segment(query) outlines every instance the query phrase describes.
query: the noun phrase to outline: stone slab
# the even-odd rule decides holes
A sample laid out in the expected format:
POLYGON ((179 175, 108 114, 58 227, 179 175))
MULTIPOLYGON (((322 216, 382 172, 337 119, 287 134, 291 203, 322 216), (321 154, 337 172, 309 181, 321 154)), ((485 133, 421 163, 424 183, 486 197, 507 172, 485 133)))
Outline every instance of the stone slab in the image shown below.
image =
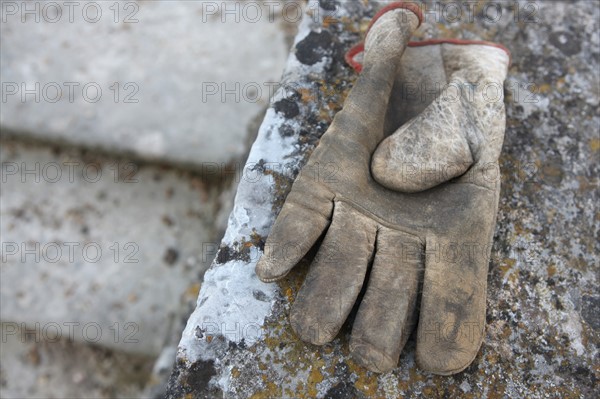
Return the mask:
POLYGON ((5 328, 25 327, 37 340, 54 340, 58 334, 63 339, 156 357, 180 330, 181 319, 188 316, 190 300, 196 297, 203 273, 214 256, 216 230, 213 223, 220 208, 218 188, 209 186, 196 174, 165 167, 142 164, 123 158, 111 158, 88 151, 43 146, 2 139, 0 151, 2 166, 2 189, 0 193, 0 229, 2 262, 0 268, 0 317, 5 328))
POLYGON ((2 134, 26 135, 52 142, 63 142, 122 153, 130 153, 145 159, 196 165, 204 163, 228 163, 245 154, 247 149, 248 124, 264 111, 272 91, 279 81, 287 52, 282 14, 283 1, 269 7, 260 2, 198 1, 75 2, 34 2, 3 1, 0 31, 2 41, 0 62, 2 87, 2 109, 0 119, 2 134), (277 6, 281 12, 268 12, 277 6))
MULTIPOLYGON (((53 342, 45 341, 36 342, 35 338, 18 329, 15 334, 3 334, 2 349, 0 353, 0 395, 5 399, 30 398, 130 398, 143 397, 144 387, 151 373, 153 358, 129 353, 108 350, 104 348, 61 340, 53 342)), ((1 324, 0 329, 5 332, 13 327, 1 324)))
POLYGON ((348 325, 332 343, 318 348, 299 341, 292 332, 286 315, 301 283, 307 265, 298 268, 277 284, 262 284, 253 272, 267 234, 295 175, 331 121, 356 76, 343 61, 343 53, 358 41, 376 10, 372 2, 321 1, 320 16, 306 14, 283 77, 299 85, 270 108, 251 151, 246 167, 263 178, 241 181, 229 225, 215 261, 206 274, 197 305, 182 336, 167 396, 171 398, 280 398, 515 397, 598 397, 599 297, 598 293, 600 220, 598 216, 599 100, 599 6, 591 1, 478 3, 458 17, 439 3, 427 2, 426 19, 415 40, 439 37, 492 40, 510 48, 513 61, 506 84, 507 128, 501 163, 503 185, 489 276, 486 336, 480 352, 470 367, 455 376, 434 376, 416 368, 414 357, 414 338, 410 339, 397 368, 386 374, 369 373, 354 362, 348 352, 348 325), (335 18, 322 19, 328 9, 335 18))

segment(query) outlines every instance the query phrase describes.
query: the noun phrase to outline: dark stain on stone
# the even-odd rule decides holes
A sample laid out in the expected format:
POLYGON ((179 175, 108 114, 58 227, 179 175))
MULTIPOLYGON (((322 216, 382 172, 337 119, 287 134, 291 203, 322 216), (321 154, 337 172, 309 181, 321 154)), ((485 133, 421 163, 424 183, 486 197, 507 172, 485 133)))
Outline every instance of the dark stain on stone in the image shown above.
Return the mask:
POLYGON ((596 330, 600 329, 600 296, 595 296, 585 295, 582 299, 582 305, 581 314, 586 323, 596 330))
POLYGON ((549 39, 550 43, 560 50, 563 54, 567 56, 571 56, 577 54, 581 51, 581 46, 579 42, 571 33, 562 31, 563 32, 554 32, 550 35, 549 39))
POLYGON ((223 264, 233 260, 238 260, 246 262, 250 262, 250 249, 248 245, 247 247, 245 240, 241 244, 237 242, 234 243, 234 248, 227 246, 221 246, 214 261, 218 264, 223 264))
POLYGON ((327 391, 324 397, 326 399, 338 399, 355 398, 359 397, 359 393, 355 387, 345 382, 343 382, 334 386, 327 391))
POLYGON ((200 399, 206 399, 218 397, 222 397, 222 392, 213 386, 209 386, 210 379, 217 374, 213 361, 205 361, 199 360, 193 364, 188 368, 183 360, 178 360, 175 365, 167 386, 167 391, 164 398, 171 399, 187 398, 200 399))
POLYGON ((302 63, 306 65, 313 65, 321 60, 326 56, 331 55, 332 41, 332 36, 330 32, 324 29, 320 32, 311 31, 301 42, 299 42, 296 47, 296 58, 302 63))
POLYGON ((541 169, 542 180, 547 184, 554 186, 559 186, 564 178, 564 163, 561 157, 557 155, 549 155, 546 161, 541 169))
MULTIPOLYGON (((260 159, 258 163, 252 167, 252 171, 256 171, 266 175, 270 175, 273 179, 275 184, 274 189, 274 199, 272 207, 274 214, 278 214, 291 188, 294 179, 290 177, 286 174, 280 173, 266 163, 264 159, 260 159)), ((254 231, 251 235, 251 243, 262 250, 264 249, 265 239, 254 231)), ((285 168, 292 167, 292 165, 286 165, 285 168)))
POLYGON ((284 124, 279 128, 279 132, 282 137, 289 137, 293 136, 295 132, 293 128, 290 126, 286 124, 284 124))
POLYGON ((176 249, 172 248, 168 248, 165 253, 162 260, 170 266, 174 265, 177 260, 179 256, 179 252, 176 249))
POLYGON ((294 101, 289 99, 281 99, 273 104, 274 110, 277 112, 282 114, 286 119, 291 119, 299 115, 300 111, 298 104, 294 101))
POLYGON ((219 264, 223 264, 232 259, 232 257, 231 252, 228 246, 221 246, 219 250, 215 259, 215 262, 219 264))
POLYGON ((258 248, 262 251, 264 251, 265 240, 266 239, 259 234, 258 234, 256 230, 254 228, 251 234, 250 233, 250 238, 252 245, 258 248))
POLYGON ((334 0, 320 0, 319 3, 320 7, 325 10, 330 11, 334 11, 338 9, 339 5, 338 1, 334 0))
POLYGON ((201 391, 206 389, 211 378, 216 375, 216 372, 213 361, 205 361, 199 360, 194 363, 190 368, 186 380, 186 384, 195 391, 201 391))
POLYGON ((257 289, 253 290, 253 297, 258 300, 264 302, 268 302, 269 300, 265 293, 259 290, 255 290, 257 289))
MULTIPOLYGON (((251 261, 250 252, 252 247, 258 248, 264 251, 265 239, 253 229, 252 233, 250 235, 250 240, 242 238, 241 242, 235 242, 230 246, 224 245, 220 247, 215 259, 216 264, 223 264, 233 260, 239 260, 247 263, 251 261)), ((257 169, 262 170, 260 166, 254 166, 253 170, 257 169)))

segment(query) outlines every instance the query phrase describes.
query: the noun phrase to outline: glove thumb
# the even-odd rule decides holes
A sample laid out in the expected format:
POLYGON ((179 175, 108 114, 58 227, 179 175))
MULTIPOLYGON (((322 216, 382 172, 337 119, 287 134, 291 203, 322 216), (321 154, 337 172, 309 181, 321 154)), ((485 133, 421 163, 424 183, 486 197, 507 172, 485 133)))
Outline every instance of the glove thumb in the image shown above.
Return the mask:
MULTIPOLYGON (((431 68, 441 69, 439 76, 448 76, 447 82, 440 82, 441 89, 433 101, 418 115, 410 120, 379 144, 372 157, 371 165, 372 175, 380 184, 396 191, 417 192, 428 189, 465 173, 472 165, 483 162, 496 162, 499 156, 504 135, 505 118, 503 86, 509 62, 508 50, 492 43, 452 40, 409 43, 411 47, 439 46, 439 59, 430 61, 440 65, 404 65, 399 71, 421 71, 431 68)), ((413 57, 407 52, 402 60, 402 64, 408 64, 423 57, 413 57)), ((415 96, 424 95, 418 91, 410 94, 413 98, 406 98, 405 102, 418 101, 415 96)), ((404 76, 404 80, 410 83, 410 76, 404 76)), ((410 51, 420 51, 417 47, 410 51)))

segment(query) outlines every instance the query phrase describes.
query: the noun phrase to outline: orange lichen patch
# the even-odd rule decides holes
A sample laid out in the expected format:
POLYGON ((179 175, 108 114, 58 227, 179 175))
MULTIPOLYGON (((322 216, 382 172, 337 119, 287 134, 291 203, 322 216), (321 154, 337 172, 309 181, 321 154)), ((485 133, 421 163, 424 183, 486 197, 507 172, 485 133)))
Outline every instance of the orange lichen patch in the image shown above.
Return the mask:
POLYGON ((549 277, 553 277, 556 274, 557 270, 556 266, 554 265, 548 265, 547 269, 547 273, 549 277))
POLYGON ((518 273, 511 273, 509 276, 508 281, 514 285, 515 284, 517 284, 518 280, 518 273))
POLYGON ((489 352, 485 354, 485 358, 487 362, 491 365, 494 365, 498 363, 499 359, 498 354, 494 352, 489 352))
POLYGON ((413 382, 420 381, 424 381, 425 379, 425 377, 423 375, 419 374, 415 368, 411 368, 409 371, 409 376, 410 374, 409 381, 413 382))
POLYGON ((451 38, 456 36, 454 31, 445 26, 443 23, 438 23, 436 26, 438 29, 440 33, 440 36, 451 38))
POLYGON ((340 22, 336 17, 330 16, 326 16, 323 20, 323 28, 327 29, 332 25, 336 25, 340 22))
POLYGON ((209 335, 206 336, 206 340, 208 343, 212 342, 213 338, 213 336, 209 335))
POLYGON ((294 291, 289 287, 287 287, 284 292, 285 295, 289 303, 292 303, 294 300, 294 291))
POLYGON ((557 213, 555 208, 549 208, 548 210, 547 208, 546 215, 548 224, 552 224, 557 213))
POLYGON ((586 260, 582 258, 578 257, 576 258, 571 258, 568 260, 568 264, 577 269, 583 272, 587 272, 589 266, 586 260))
POLYGON ((360 23, 358 27, 358 33, 359 31, 362 35, 366 34, 367 31, 370 25, 371 21, 366 19, 363 19, 360 23))
MULTIPOLYGON (((265 390, 255 393, 249 398, 254 399, 266 399, 277 398, 282 397, 281 392, 282 394, 282 388, 273 382, 271 381, 265 381, 266 386, 265 390)), ((263 381, 265 376, 263 374, 263 381)))
POLYGON ((496 378, 493 378, 494 382, 489 384, 494 387, 494 389, 489 391, 488 395, 490 395, 488 397, 492 399, 498 399, 505 398, 506 396, 506 385, 504 382, 500 381, 496 378))
POLYGON ((201 285, 198 281, 188 286, 184 294, 184 297, 189 298, 197 298, 201 287, 201 285))
POLYGON ((500 336, 503 339, 507 339, 511 336, 512 332, 512 331, 511 327, 507 324, 505 324, 503 328, 502 332, 500 336))
POLYGON ((588 191, 594 190, 597 188, 598 184, 598 179, 593 177, 590 177, 583 175, 576 176, 579 184, 579 189, 577 190, 581 193, 584 193, 588 191))
POLYGON ((236 367, 233 367, 231 371, 231 375, 235 378, 238 378, 241 374, 240 370, 236 367))
POLYGON ((293 181, 292 179, 284 175, 273 170, 266 168, 263 173, 272 177, 275 184, 274 191, 274 199, 272 207, 274 214, 278 214, 292 185, 293 181))
POLYGON ((355 388, 362 392, 369 397, 374 397, 378 389, 377 375, 373 373, 366 370, 366 369, 359 365, 350 358, 346 360, 346 364, 348 365, 351 372, 355 373, 358 377, 354 384, 355 388))
POLYGON ((305 103, 311 103, 316 101, 314 94, 311 89, 306 88, 302 88, 298 90, 298 92, 301 97, 301 101, 305 103))
POLYGON ((335 20, 340 23, 344 26, 344 30, 348 32, 359 33, 362 31, 360 26, 354 22, 354 20, 348 17, 344 16, 335 20))
POLYGON ((550 84, 546 83, 544 83, 537 87, 537 93, 543 94, 547 94, 548 93, 552 90, 552 86, 550 84))
POLYGON ((319 119, 322 121, 329 123, 333 120, 333 118, 330 112, 327 110, 323 108, 324 109, 320 109, 319 114, 319 119))
POLYGON ((542 169, 542 175, 547 179, 553 179, 550 181, 555 181, 562 178, 564 174, 564 172, 561 168, 554 165, 545 165, 542 169))
POLYGON ((296 391, 297 393, 306 391, 305 390, 305 385, 303 381, 299 381, 296 386, 296 391))
POLYGON ((313 365, 310 371, 307 382, 308 387, 308 394, 312 397, 316 397, 317 391, 316 384, 322 382, 324 378, 320 368, 324 365, 324 360, 318 359, 313 365))
POLYGON ((505 278, 509 271, 515 266, 516 262, 514 259, 509 258, 505 258, 498 267, 500 274, 502 278, 505 278))
POLYGON ((515 221, 514 226, 514 234, 510 239, 511 243, 514 243, 517 238, 517 237, 521 237, 530 236, 532 231, 528 228, 522 225, 523 224, 519 221, 515 221))

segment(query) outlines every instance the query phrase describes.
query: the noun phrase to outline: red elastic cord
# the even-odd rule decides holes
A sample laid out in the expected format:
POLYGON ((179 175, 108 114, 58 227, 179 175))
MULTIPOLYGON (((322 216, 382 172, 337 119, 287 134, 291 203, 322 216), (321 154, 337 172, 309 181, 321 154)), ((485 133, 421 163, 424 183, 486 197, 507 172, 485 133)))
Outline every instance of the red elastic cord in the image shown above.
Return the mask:
POLYGON ((357 61, 354 60, 354 57, 359 53, 364 51, 364 43, 362 42, 354 46, 346 53, 345 58, 346 62, 354 69, 359 73, 362 71, 362 64, 357 61))

